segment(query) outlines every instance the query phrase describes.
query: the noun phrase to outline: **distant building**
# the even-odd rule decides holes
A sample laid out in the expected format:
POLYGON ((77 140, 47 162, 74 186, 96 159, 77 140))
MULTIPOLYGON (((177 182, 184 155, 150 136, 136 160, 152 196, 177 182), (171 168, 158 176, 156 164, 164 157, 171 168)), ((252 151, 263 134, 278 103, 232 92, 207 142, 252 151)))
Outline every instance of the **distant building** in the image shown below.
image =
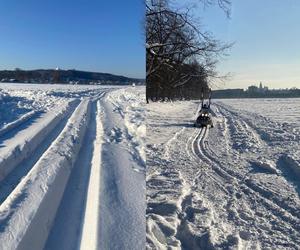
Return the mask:
POLYGON ((300 89, 295 88, 287 89, 289 88, 283 89, 270 89, 266 86, 263 86, 262 82, 261 82, 257 85, 253 85, 249 86, 246 90, 240 89, 233 89, 213 90, 212 93, 212 98, 299 98, 300 96, 300 89))
POLYGON ((259 89, 257 86, 253 85, 252 85, 248 87, 248 92, 251 93, 257 93, 259 89))
POLYGON ((259 92, 262 93, 266 93, 264 92, 268 91, 268 87, 267 86, 263 86, 262 82, 260 82, 259 87, 259 92))

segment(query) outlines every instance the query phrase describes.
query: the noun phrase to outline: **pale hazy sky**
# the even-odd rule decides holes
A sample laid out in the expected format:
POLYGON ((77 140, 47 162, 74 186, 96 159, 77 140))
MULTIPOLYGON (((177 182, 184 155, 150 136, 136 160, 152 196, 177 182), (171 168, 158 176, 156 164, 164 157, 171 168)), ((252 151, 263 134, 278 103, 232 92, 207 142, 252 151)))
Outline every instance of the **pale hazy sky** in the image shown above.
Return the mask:
POLYGON ((265 85, 271 88, 285 88, 296 87, 300 89, 300 0, 232 0, 232 12, 231 19, 226 19, 225 15, 216 7, 205 9, 204 14, 201 6, 199 5, 197 10, 202 18, 202 22, 207 29, 212 31, 216 37, 222 40, 235 43, 230 52, 228 57, 223 60, 219 65, 219 70, 223 73, 230 72, 232 76, 224 85, 220 85, 221 88, 245 88, 252 84, 259 84, 260 80, 265 85))

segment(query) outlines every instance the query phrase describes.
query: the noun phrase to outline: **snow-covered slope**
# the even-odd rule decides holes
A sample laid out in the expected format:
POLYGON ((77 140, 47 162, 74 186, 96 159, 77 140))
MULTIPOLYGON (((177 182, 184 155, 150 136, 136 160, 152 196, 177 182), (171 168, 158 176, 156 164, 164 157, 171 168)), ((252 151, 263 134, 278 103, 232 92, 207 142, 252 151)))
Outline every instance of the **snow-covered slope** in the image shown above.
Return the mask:
POLYGON ((123 88, 91 86, 37 85, 1 84, 1 106, 9 115, 0 117, 0 180, 0 249, 141 249, 145 244, 145 156, 144 149, 145 131, 143 106, 144 100, 144 88, 134 87, 123 88))
POLYGON ((147 136, 147 175, 146 179, 147 193, 147 249, 300 249, 300 176, 299 115, 297 108, 300 104, 298 99, 280 101, 245 100, 231 100, 218 101, 212 105, 214 128, 193 128, 194 116, 198 106, 198 102, 152 103, 147 106, 147 136), (280 114, 280 119, 274 119, 279 116, 275 113, 277 109, 285 109, 280 114))

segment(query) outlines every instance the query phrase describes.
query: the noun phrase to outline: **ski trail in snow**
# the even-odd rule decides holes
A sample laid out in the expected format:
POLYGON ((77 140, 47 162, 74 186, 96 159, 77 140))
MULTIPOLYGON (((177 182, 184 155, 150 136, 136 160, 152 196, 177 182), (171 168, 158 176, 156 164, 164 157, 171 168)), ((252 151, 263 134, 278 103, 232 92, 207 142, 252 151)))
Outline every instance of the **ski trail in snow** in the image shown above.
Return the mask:
POLYGON ((207 127, 203 127, 194 138, 191 144, 191 149, 195 158, 196 161, 200 161, 202 163, 199 167, 201 168, 199 172, 196 176, 193 181, 194 183, 198 181, 197 180, 202 174, 209 175, 216 184, 220 186, 224 191, 224 189, 220 183, 222 183, 222 180, 219 180, 220 177, 223 178, 223 176, 217 176, 210 174, 211 161, 210 160, 205 154, 205 149, 204 149, 208 133, 209 129, 207 127))
POLYGON ((189 137, 185 146, 186 152, 190 158, 195 159, 196 159, 196 154, 193 147, 190 150, 191 145, 193 145, 192 141, 191 143, 192 139, 194 142, 196 134, 198 134, 197 130, 196 132, 195 130, 190 137, 189 137), (191 153, 192 150, 192 155, 191 153))
MULTIPOLYGON (((294 208, 277 199, 275 196, 273 197, 269 195, 272 192, 265 187, 263 188, 257 184, 244 177, 236 172, 227 169, 223 164, 207 151, 206 152, 205 148, 202 143, 202 151, 207 159, 207 161, 211 161, 211 165, 216 173, 221 176, 225 176, 234 180, 233 185, 235 189, 237 188, 236 184, 238 183, 240 187, 242 187, 247 190, 249 194, 262 198, 263 203, 268 209, 272 213, 279 219, 284 218, 284 221, 289 224, 289 226, 295 229, 295 230, 299 230, 299 227, 296 225, 299 218, 299 213, 294 210, 294 208), (287 212, 290 216, 285 216, 287 212)), ((251 131, 251 132, 246 134, 253 136, 254 139, 258 140, 260 146, 259 140, 257 135, 251 131)), ((236 124, 242 124, 244 121, 241 122, 236 124)), ((252 199, 251 197, 248 198, 252 199)))
POLYGON ((79 150, 89 117, 89 101, 83 100, 73 114, 68 123, 60 135, 51 146, 43 155, 22 181, 19 184, 0 207, 1 225, 5 226, 0 236, 1 242, 5 242, 6 249, 16 248, 16 247, 25 249, 30 247, 36 249, 42 248, 47 238, 49 231, 49 225, 51 225, 63 194, 72 166, 75 160, 73 156, 77 154, 79 150), (14 240, 9 240, 11 237, 11 232, 14 232, 14 240), (78 140, 75 144, 70 142, 78 140))
POLYGON ((29 113, 5 126, 0 135, 0 191, 0 249, 100 249, 137 249, 145 245, 143 229, 145 224, 144 217, 145 206, 144 199, 144 172, 143 115, 141 105, 144 94, 143 88, 120 88, 92 86, 76 87, 70 91, 71 86, 47 86, 47 90, 37 90, 34 84, 34 90, 10 90, 15 94, 27 97, 33 100, 28 110, 42 110, 41 115, 29 113), (107 91, 109 98, 104 98, 107 91), (104 122, 107 123, 104 132, 104 122))
POLYGON ((21 130, 17 130, 17 134, 12 138, 6 138, 3 143, 6 147, 0 148, 0 181, 4 179, 9 173, 15 169, 17 165, 18 165, 32 154, 43 142, 47 137, 58 125, 64 117, 70 113, 74 108, 74 104, 77 105, 77 101, 71 101, 59 112, 53 112, 40 118, 39 121, 34 123, 30 126, 25 129, 21 130), (32 132, 33 128, 35 131, 34 135, 32 132))
MULTIPOLYGON (((216 159, 214 155, 210 154, 210 150, 207 150, 208 146, 207 135, 208 137, 208 129, 206 128, 199 132, 199 133, 195 138, 193 142, 193 150, 199 158, 202 161, 212 168, 212 169, 218 176, 222 178, 216 181, 215 176, 216 175, 208 174, 214 180, 218 183, 233 183, 234 190, 236 187, 237 180, 243 180, 243 178, 231 171, 229 171, 225 168, 223 168, 221 163, 216 159)), ((252 182, 250 186, 248 181, 239 183, 241 187, 246 185, 253 192, 253 194, 261 196, 265 199, 267 199, 265 204, 270 211, 276 211, 275 216, 279 216, 278 215, 279 210, 275 207, 280 204, 276 201, 274 205, 271 204, 275 201, 273 199, 271 200, 266 196, 266 192, 258 187, 252 182), (269 206, 275 206, 276 206, 272 208, 269 206)), ((280 212, 280 218, 284 218, 291 226, 298 230, 297 225, 295 228, 295 223, 297 223, 297 219, 288 218, 284 214, 280 212)), ((220 185, 219 185, 223 190, 225 194, 228 194, 228 191, 220 185)), ((294 215, 297 215, 293 211, 289 209, 288 213, 289 212, 294 215)), ((241 236, 245 238, 247 236, 241 236)))
MULTIPOLYGON (((292 215, 298 218, 300 218, 300 214, 292 207, 288 205, 285 201, 279 200, 276 196, 272 197, 270 194, 273 192, 266 187, 262 188, 257 184, 256 184, 252 181, 244 177, 240 174, 237 172, 232 171, 228 172, 229 171, 225 169, 227 168, 222 168, 230 175, 231 175, 236 178, 241 180, 245 180, 244 185, 245 185, 259 195, 263 197, 270 202, 274 203, 275 206, 279 206, 280 208, 285 210, 292 215)), ((229 126, 237 126, 242 123, 246 124, 246 129, 251 129, 250 132, 245 132, 249 135, 256 140, 256 144, 259 147, 265 146, 265 145, 257 134, 251 128, 245 121, 240 121, 239 122, 240 118, 236 117, 237 121, 237 125, 234 125, 234 123, 231 118, 229 121, 230 122, 229 126)), ((215 161, 219 166, 222 165, 218 160, 211 157, 213 161, 215 161)), ((228 109, 227 112, 229 113, 228 109)))
POLYGON ((97 104, 97 98, 100 98, 104 95, 100 95, 96 98, 92 98, 91 109, 91 116, 81 148, 77 156, 73 169, 66 187, 62 201, 58 210, 56 217, 46 244, 45 249, 58 249, 56 248, 70 249, 79 248, 96 247, 97 241, 97 227, 97 222, 96 222, 99 203, 99 195, 96 195, 95 191, 97 191, 99 186, 99 173, 101 165, 100 158, 101 150, 101 132, 98 127, 102 128, 99 122, 100 108, 99 103, 97 104), (87 223, 90 223, 89 228, 90 234, 86 236, 86 231, 87 223), (64 224, 71 224, 72 227, 66 228, 64 224), (92 199, 91 195, 95 195, 92 199))
POLYGON ((205 249, 298 249, 300 245, 300 220, 299 183, 298 179, 300 162, 297 154, 299 147, 297 140, 297 132, 288 124, 278 124, 256 114, 239 111, 219 103, 211 107, 215 109, 214 128, 196 130, 188 128, 175 139, 168 149, 170 161, 166 162, 160 151, 164 149, 162 143, 173 137, 179 126, 170 126, 170 118, 165 116, 166 110, 176 125, 176 114, 178 123, 190 117, 181 115, 192 109, 194 103, 182 102, 174 104, 153 104, 148 115, 149 125, 149 132, 154 138, 149 140, 154 145, 148 149, 157 152, 158 157, 153 158, 154 153, 150 152, 148 159, 151 175, 147 180, 148 193, 147 228, 147 249, 205 249), (177 213, 172 208, 173 203, 177 204, 177 213))
POLYGON ((90 176, 89 185, 87 195, 87 204, 85 210, 84 218, 83 227, 80 245, 80 249, 87 250, 98 249, 98 218, 100 206, 100 186, 101 164, 101 157, 103 134, 103 128, 101 118, 103 112, 99 101, 97 101, 96 126, 96 138, 94 142, 94 151, 92 160, 92 164, 90 176))
MULTIPOLYGON (((283 204, 279 201, 277 201, 275 196, 273 199, 270 199, 268 193, 268 189, 264 188, 264 190, 261 188, 256 184, 252 182, 251 182, 244 177, 238 174, 237 172, 229 171, 224 167, 222 167, 222 164, 205 150, 204 141, 203 139, 198 141, 198 144, 199 152, 201 152, 201 159, 207 162, 218 175, 226 180, 230 182, 236 183, 238 181, 236 180, 241 180, 240 186, 245 186, 250 189, 256 194, 262 197, 268 201, 266 202, 271 202, 270 206, 273 202, 275 206, 278 206, 283 209, 287 212, 294 216, 299 217, 298 213, 291 208, 288 207, 283 204)), ((284 216, 283 213, 282 216, 284 216)))

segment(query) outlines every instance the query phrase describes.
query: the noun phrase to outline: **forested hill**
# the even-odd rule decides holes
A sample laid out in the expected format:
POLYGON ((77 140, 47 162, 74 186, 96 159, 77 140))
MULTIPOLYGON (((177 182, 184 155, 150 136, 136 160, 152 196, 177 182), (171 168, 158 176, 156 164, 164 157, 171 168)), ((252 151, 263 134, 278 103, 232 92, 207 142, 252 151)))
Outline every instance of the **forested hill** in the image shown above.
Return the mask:
POLYGON ((4 70, 0 71, 0 82, 11 82, 34 83, 58 83, 81 84, 104 84, 123 85, 135 83, 136 84, 144 84, 146 80, 142 79, 130 78, 123 76, 115 75, 107 73, 89 72, 85 71, 71 70, 49 69, 27 70, 15 69, 17 70, 4 70))

